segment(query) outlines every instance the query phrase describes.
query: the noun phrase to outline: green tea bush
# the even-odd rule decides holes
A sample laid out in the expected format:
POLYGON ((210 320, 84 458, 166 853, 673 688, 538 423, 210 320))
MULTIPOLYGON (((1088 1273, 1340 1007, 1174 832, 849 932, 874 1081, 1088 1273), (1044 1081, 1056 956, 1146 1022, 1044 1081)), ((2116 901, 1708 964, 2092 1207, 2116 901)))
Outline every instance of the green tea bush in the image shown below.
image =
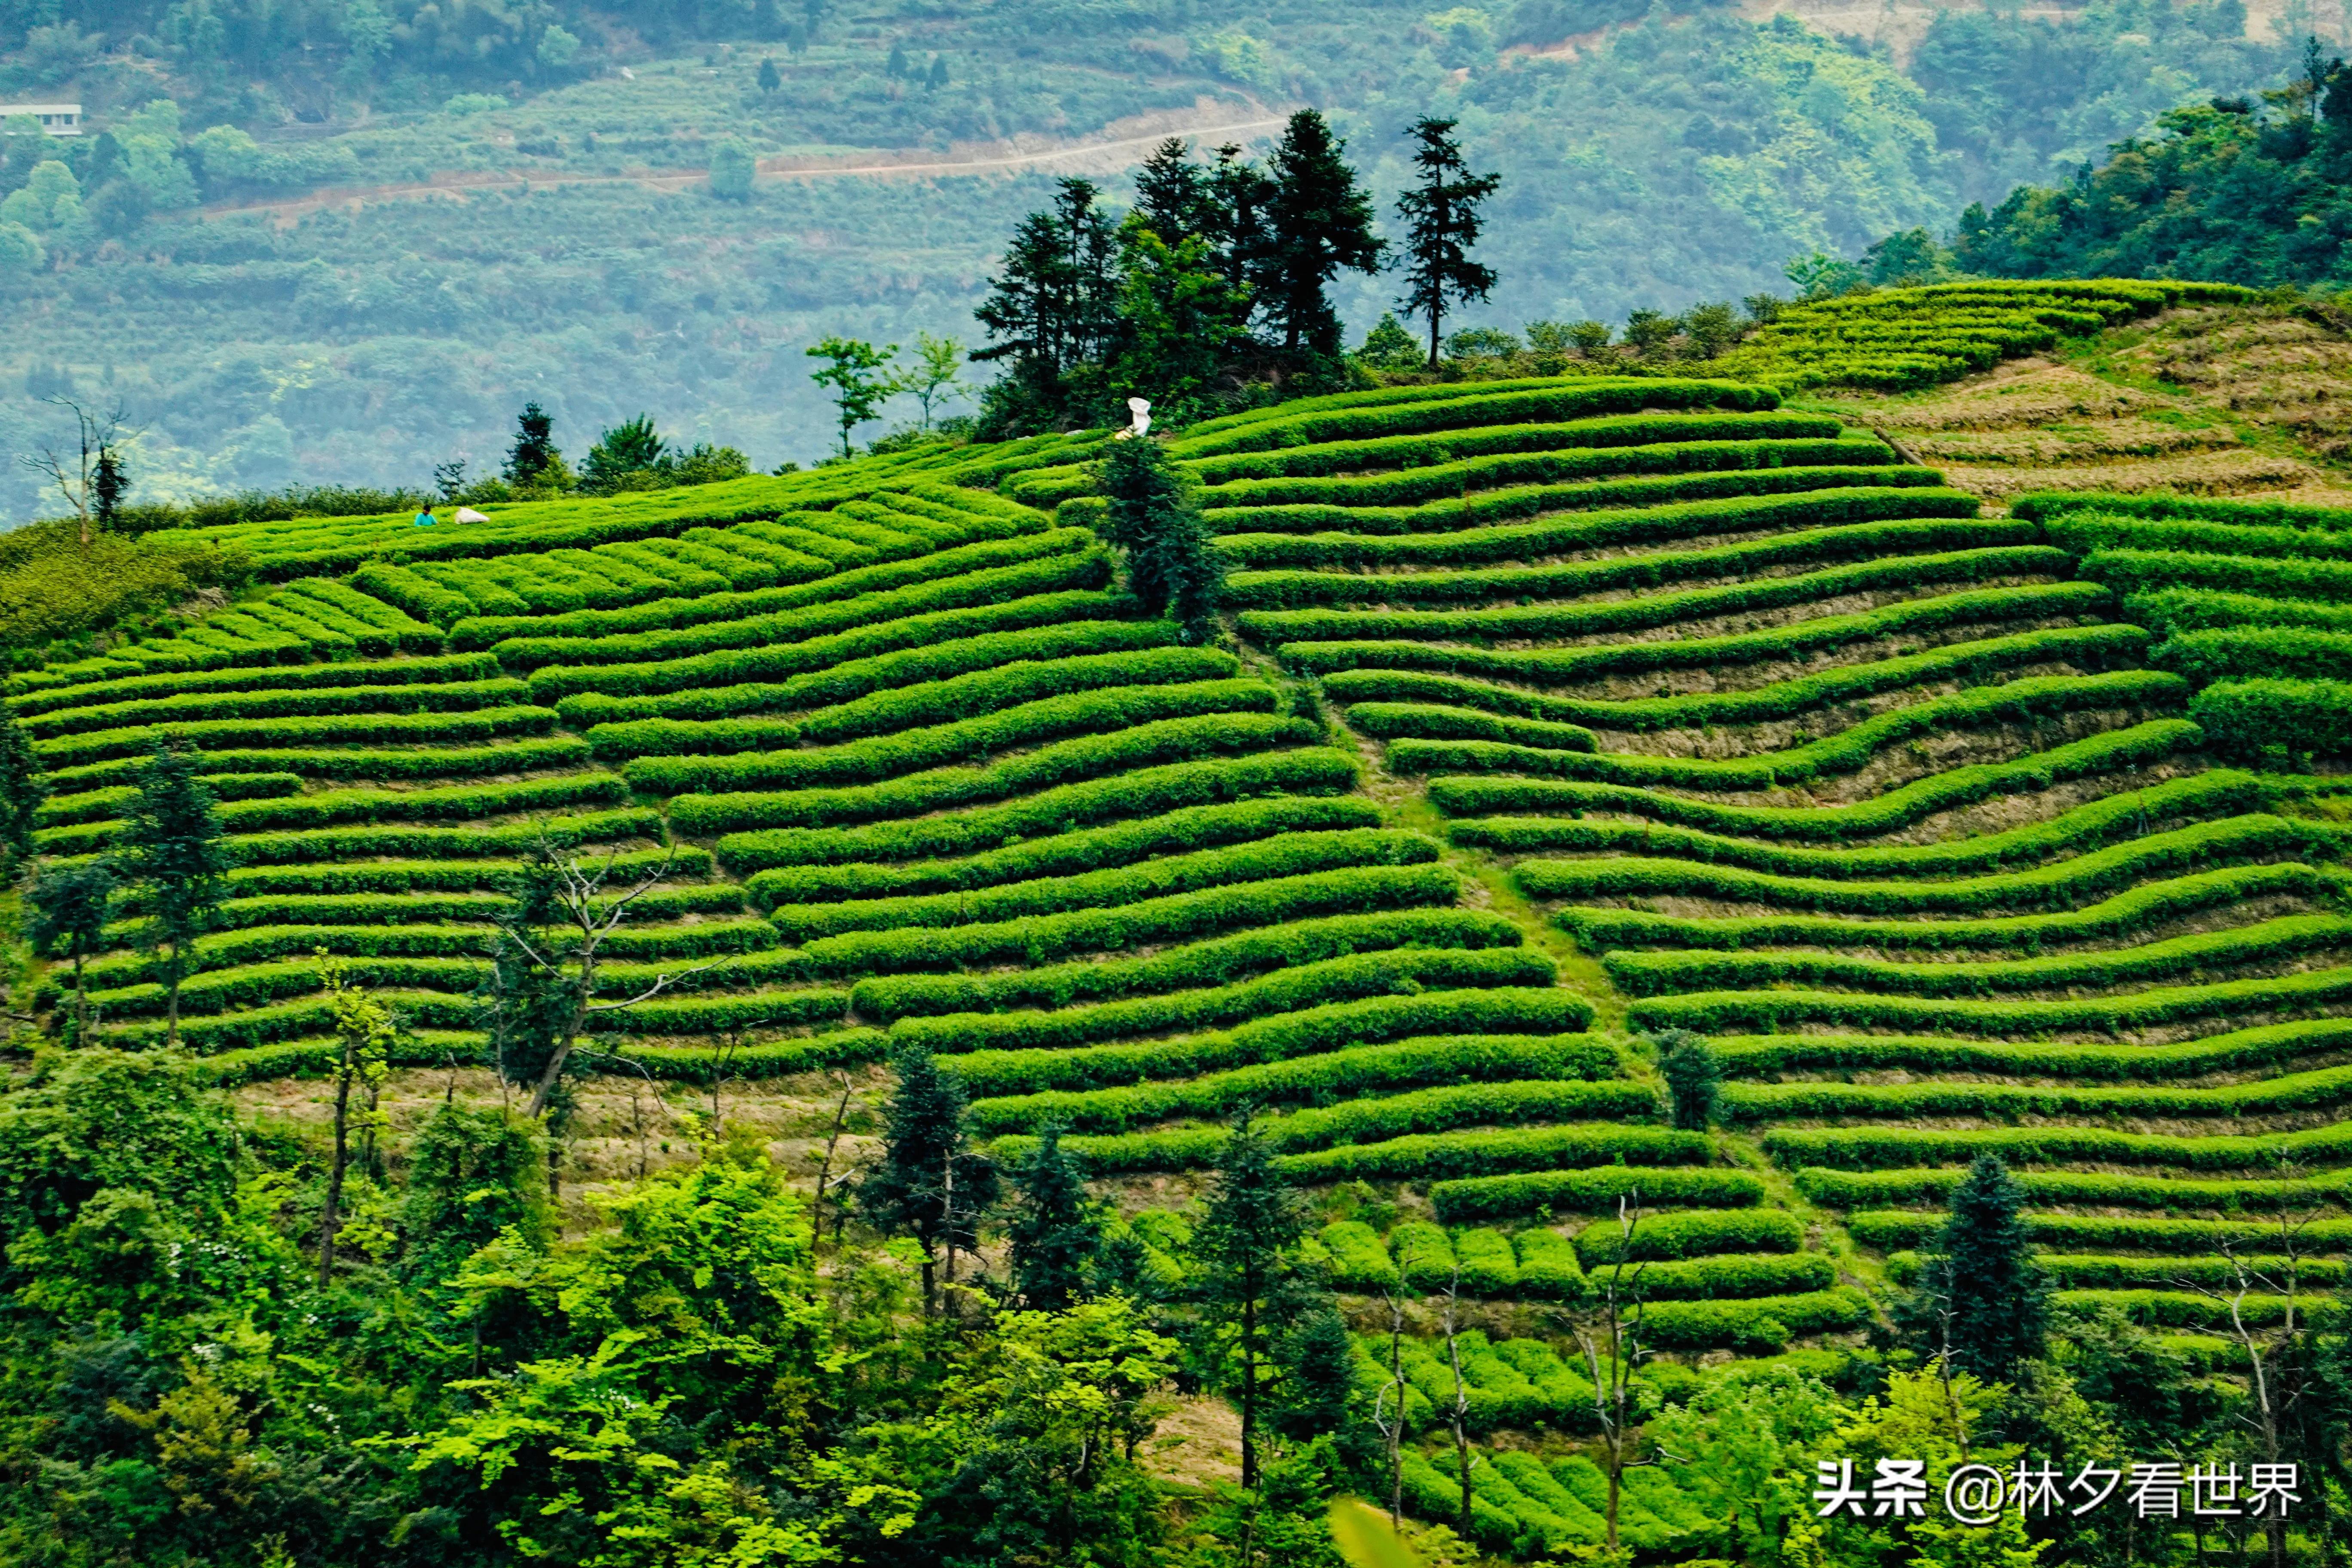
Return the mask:
POLYGON ((2153 590, 2189 588, 2279 599, 2306 599, 2341 603, 2352 600, 2352 562, 2209 554, 2186 552, 2109 549, 2095 551, 2081 561, 2079 574, 2126 595, 2153 590))
POLYGON ((2352 969, 2326 969, 2274 977, 2159 988, 2106 997, 2000 1000, 1934 999, 1794 990, 1762 993, 1711 993, 1640 999, 1628 1009, 1628 1025, 1642 1029, 1684 1028, 1711 1035, 1735 1032, 1744 1027, 1769 1034, 1785 1023, 1846 1024, 1902 1030, 1953 1030, 1991 1035, 2032 1036, 2061 1030, 2114 1031, 2230 1014, 2330 1005, 2352 994, 2352 969))
POLYGON ((1378 404, 1318 406, 1319 399, 1286 405, 1251 418, 1237 416, 1197 424, 1169 447, 1178 459, 1203 458, 1235 453, 1444 430, 1462 426, 1561 421, 1659 409, 1715 408, 1758 410, 1777 408, 1778 397, 1769 390, 1734 383, 1666 380, 1596 378, 1578 383, 1543 382, 1521 388, 1499 382, 1469 393, 1453 386, 1450 396, 1406 399, 1385 388, 1378 404))
POLYGON ((1554 965, 1543 955, 1523 949, 1499 948, 1487 950, 1367 952, 1290 968, 1230 986, 1184 991, 1045 1012, 950 1015, 898 1020, 893 1035, 934 1049, 1063 1049, 1162 1030, 1228 1026, 1270 1014, 1412 988, 1541 987, 1554 982, 1554 965))
POLYGON ((543 708, 519 705, 478 709, 466 712, 368 713, 178 722, 163 731, 145 726, 84 731, 36 742, 36 752, 46 766, 61 766, 147 753, 161 732, 172 734, 199 747, 387 742, 478 743, 514 735, 544 735, 554 728, 555 714, 543 708))
POLYGON ((1010 713, 1046 700, 1117 689, 1207 683, 1233 678, 1240 665, 1232 656, 1212 648, 1167 647, 1099 656, 1014 663, 940 681, 916 684, 786 719, 754 717, 707 721, 659 719, 598 725, 588 737, 600 756, 612 760, 646 756, 718 755, 790 748, 798 743, 824 745, 916 730, 1009 721, 1010 713))
MULTIPOLYGON (((2141 789, 2108 795, 2044 819, 1980 837, 1919 845, 1845 845, 1833 849, 1817 849, 1657 824, 1542 816, 1488 816, 1451 822, 1446 831, 1454 842, 1521 855, 1557 849, 1635 857, 1660 855, 1822 881, 1896 875, 1925 879, 2034 865, 2055 855, 2093 853, 2113 837, 2144 835, 2202 817, 2263 814, 2281 798, 2275 784, 2260 774, 2211 768, 2141 789)), ((1545 879, 1543 897, 1581 896, 1582 884, 1564 866, 1529 861, 1519 868, 1545 879)), ((1440 780, 1451 798, 1492 785, 1490 780, 1440 780)), ((2318 846, 2333 842, 2333 835, 2318 824, 2305 824, 2318 846)), ((1611 810, 1626 792, 1611 790, 1612 799, 1591 804, 1611 810)), ((1587 786, 1544 784, 1538 790, 1584 792, 1587 786)), ((1759 830, 1781 830, 1776 822, 1759 830)))
POLYGON ((2005 795, 2040 793, 2056 784, 2141 767, 2200 745, 2204 732, 2185 720, 2158 720, 2111 731, 2012 761, 1952 768, 1851 805, 1804 807, 1727 805, 1624 784, 1517 778, 1437 777, 1427 786, 1431 802, 1451 817, 1519 812, 1612 810, 1724 833, 1819 842, 1876 837, 1902 829, 1936 814, 2005 795))
MULTIPOLYGON (((1278 1156, 1276 1168, 1303 1183, 1428 1180, 1556 1168, 1567 1164, 1602 1164, 1622 1160, 1627 1166, 1694 1164, 1706 1158, 1706 1142, 1697 1135, 1625 1126, 1550 1126, 1482 1131, 1427 1133, 1278 1156)), ((1674 1185, 1669 1173, 1656 1184, 1662 1192, 1674 1185)))
MULTIPOLYGON (((2341 1202, 2347 1184, 2342 1176, 2316 1180, 2200 1180, 2110 1173, 2022 1170, 2012 1173, 2033 1203, 2071 1204, 2105 1208, 2245 1210, 2269 1213, 2341 1202)), ((1939 1202, 1966 1176, 1965 1169, 1904 1169, 1850 1173, 1811 1166, 1796 1173, 1798 1191, 1813 1202, 1833 1207, 1868 1207, 1891 1202, 1939 1202)))
POLYGON ((1085 619, 1013 632, 965 637, 834 665, 780 682, 759 682, 632 697, 588 691, 563 698, 556 704, 564 722, 577 728, 663 719, 709 721, 763 712, 783 712, 855 700, 915 684, 943 680, 1024 660, 1073 658, 1162 647, 1176 641, 1176 628, 1165 623, 1085 619))
MULTIPOLYGON (((1793 878, 1700 862, 1655 859, 1523 860, 1514 874, 1524 892, 1539 899, 1676 895, 1768 903, 1861 915, 1968 914, 1989 910, 2058 908, 2080 919, 2095 920, 2107 905, 2083 908, 2083 901, 2120 887, 2112 917, 2144 904, 2161 907, 2174 883, 2146 885, 2151 878, 2189 877, 2203 866, 2255 857, 2340 854, 2347 846, 2346 836, 2332 826, 2257 813, 2155 834, 2029 870, 1949 880, 1840 881, 1793 878)), ((2329 875, 2301 862, 2202 874, 2205 878, 2273 874, 2262 887, 2322 891, 2329 875)), ((1939 924, 1913 938, 1891 937, 1899 945, 1937 945, 1939 924)), ((1579 910, 1578 921, 1604 924, 1621 910, 1579 910)), ((1746 921, 1694 921, 1696 928, 1746 929, 1746 921)), ((1957 946, 1985 940, 1964 937, 1967 925, 1954 925, 1949 941, 1957 946)))
POLYGON ((1596 748, 1592 731, 1575 724, 1557 724, 1537 720, 1509 718, 1475 709, 1415 703, 1367 701, 1358 703, 1349 710, 1349 724, 1374 737, 1437 737, 1498 742, 1590 752, 1596 748))
POLYGON ((1267 973, 1409 949, 1517 950, 1525 938, 1513 922, 1487 912, 1441 907, 1335 916, 1245 931, 1174 948, 1143 958, 1093 960, 986 974, 870 976, 853 988, 860 1015, 883 1021, 951 1014, 983 1014, 1013 1007, 1063 1008, 1091 1000, 1235 984, 1267 973))
POLYGON ((1132 601, 1088 587, 870 624, 827 637, 719 649, 709 653, 646 663, 550 665, 533 670, 530 679, 540 700, 552 703, 585 691, 632 698, 711 687, 769 682, 823 669, 836 663, 971 637, 1084 620, 1121 618, 1137 608, 1132 601))
POLYGON ((746 881, 748 893, 763 907, 967 891, 1042 878, 1070 875, 1132 865, 1154 857, 1265 839, 1288 833, 1325 832, 1379 826, 1381 814, 1370 802, 1350 797, 1281 796, 1180 808, 1160 816, 1010 844, 999 849, 961 858, 772 868, 753 874, 746 881))
POLYGON ((1945 696, 1884 712, 1831 736, 1787 750, 1736 758, 1705 759, 1615 753, 1595 755, 1490 741, 1397 740, 1389 746, 1390 763, 1400 772, 1426 774, 1450 771, 1549 773, 1593 782, 1717 790, 1767 789, 1859 771, 1886 748, 1947 729, 2028 721, 2087 710, 2173 705, 2188 696, 2188 684, 2176 676, 2150 670, 2120 670, 2103 675, 2033 677, 1945 696))
MULTIPOLYGON (((1974 517, 1975 499, 1940 490, 1901 489, 1829 492, 1849 500, 1885 495, 1880 509, 1906 520, 1826 527, 1706 550, 1642 553, 1552 564, 1382 574, 1369 582, 1355 571, 1291 569, 1237 572, 1226 578, 1228 598, 1245 610, 1278 609, 1308 605, 1360 603, 1414 604, 1487 600, 1524 595, 1562 598, 1745 574, 1791 564, 1921 556, 2004 542, 2026 548, 2035 534, 2031 526, 1974 517)), ((1296 543, 1332 541, 1319 565, 1456 567, 1481 562, 1536 559, 1574 547, 1562 524, 1391 539, 1311 535, 1296 543)))
POLYGON ((1725 1121, 1732 1126, 1753 1126, 1778 1120, 1864 1119, 1881 1121, 1971 1116, 2003 1119, 2014 1116, 2173 1118, 2263 1116, 2332 1110, 2352 1098, 2352 1068, 2336 1068, 2270 1077, 2255 1083, 2206 1088, 2160 1088, 2141 1084, 2093 1088, 2060 1088, 1979 1082, 1860 1085, 1832 1083, 1739 1084, 1727 1087, 1722 1100, 1725 1121))
MULTIPOLYGON (((2137 661, 2150 641, 2144 628, 2127 626, 2097 626, 2053 629, 1952 645, 1912 656, 1849 666, 1750 689, 1625 700, 1565 699, 1443 675, 1372 668, 1336 671, 1324 679, 1326 694, 1342 702, 1382 707, 1408 702, 1446 703, 1524 718, 1632 731, 1697 727, 1707 723, 1747 723, 1786 718, 1830 705, 1944 680, 1972 684, 1997 671, 2061 660, 2095 670, 2118 661, 2137 661)), ((1373 733, 1454 733, 1446 731, 1374 729, 1373 733)), ((1524 739, 1503 731, 1473 736, 1466 738, 1524 739)), ((1528 744, 1558 743, 1526 738, 1528 744)))
MULTIPOLYGON (((120 816, 138 800, 141 792, 134 786, 121 785, 69 795, 52 795, 36 808, 33 820, 40 828, 107 822, 120 816)), ((304 785, 300 776, 289 773, 229 773, 204 774, 205 785, 218 800, 228 801, 274 797, 299 794, 304 785)))
POLYGON ((2188 632, 2168 639, 2152 658, 2152 662, 2200 684, 2232 679, 2321 679, 2352 670, 2352 633, 2252 626, 2188 632))
POLYGON ((1511 1238, 1517 1253, 1518 1292, 1530 1300, 1569 1303, 1582 1300, 1590 1287, 1575 1249, 1568 1238, 1549 1229, 1521 1230, 1511 1238))
POLYGON ((2308 627, 2328 632, 2352 632, 2352 605, 2273 598, 2191 588, 2167 588, 2132 593, 2124 601, 2125 615, 2159 634, 2171 636, 2225 627, 2308 627))
POLYGON ((302 685, 255 690, 216 690, 58 710, 21 717, 20 721, 34 736, 47 739, 132 727, 168 727, 196 719, 221 722, 278 717, 360 714, 467 713, 498 706, 530 702, 530 688, 519 679, 493 679, 477 681, 322 687, 302 685))
POLYGON ((1339 1289, 1375 1292, 1394 1289, 1402 1278, 1384 1243, 1371 1226, 1360 1221, 1341 1221, 1324 1226, 1318 1237, 1331 1259, 1330 1283, 1339 1289))
MULTIPOLYGON (((1513 641, 1625 634, 1689 622, 1813 604, 1852 594, 1897 591, 1942 584, 1978 584, 1993 576, 2067 575, 2072 563, 2064 552, 2044 545, 2018 545, 1861 561, 1816 572, 1591 604, 1497 605, 1465 610, 1378 608, 1284 610, 1245 609, 1238 619, 1244 633, 1265 646, 1333 639, 1394 638, 1513 641)), ((1339 596, 1362 600, 1391 586, 1386 578, 1359 579, 1339 596)), ((1505 585, 1492 584, 1491 597, 1549 591, 1549 584, 1505 585)))
POLYGON ((501 674, 496 661, 485 655, 457 655, 378 661, 355 661, 302 666, 176 671, 152 675, 128 676, 74 686, 44 689, 9 697, 7 705, 23 720, 58 710, 147 701, 185 694, 262 691, 314 687, 345 688, 395 684, 442 684, 494 679, 501 674))
POLYGON ((1852 1286, 1811 1292, 1738 1300, 1667 1301, 1645 1305, 1643 1314, 1644 1341, 1662 1349, 1719 1348, 1768 1352, 1780 1348, 1792 1336, 1841 1331, 1863 1327, 1872 1320, 1870 1298, 1852 1286))
MULTIPOLYGON (((1230 710, 1142 723, 1109 733, 1060 741, 982 767, 937 769, 861 787, 814 788, 787 793, 749 793, 689 796, 672 801, 669 818, 678 830, 697 836, 737 833, 751 828, 833 826, 982 804, 1108 774, 1212 755, 1267 750, 1285 744, 1310 744, 1323 739, 1320 728, 1297 718, 1230 710)), ((736 853, 722 842, 720 855, 733 862, 736 853)))
MULTIPOLYGON (((1277 792, 1328 795, 1354 788, 1361 765, 1347 752, 1317 744, 1297 750, 1146 765, 1115 776, 1045 787, 1019 800, 851 827, 799 827, 730 834, 717 847, 730 865, 748 870, 793 865, 841 865, 970 854, 1002 847, 1011 840, 1045 834, 1067 834, 1092 824, 1134 818, 1277 792)), ((1277 738, 1306 737, 1295 724, 1268 726, 1277 738)))
MULTIPOLYGON (((1349 474, 1380 469, 1421 468, 1428 462, 1433 445, 1454 458, 1502 453, 1549 452, 1690 443, 1835 440, 1844 428, 1833 416, 1773 411, 1748 413, 1643 414, 1560 422, 1469 426, 1446 431, 1438 443, 1421 434, 1263 449, 1190 460, 1184 465, 1204 486, 1223 486, 1243 479, 1349 474)), ((1032 482, 1058 477, 1058 471, 1032 469, 1022 479, 1032 482)))
POLYGON ((1788 1166, 1818 1165, 1855 1170, 1903 1168, 1928 1159, 1964 1163, 1986 1152, 2016 1164, 2083 1163, 2162 1165, 2194 1171, 2252 1171, 2276 1165, 2283 1158, 2312 1163, 2340 1161, 2352 1147, 2352 1129, 2331 1126, 2263 1136, 2185 1136, 2130 1133, 2108 1128, 2038 1127, 1944 1130, 1891 1127, 1845 1127, 1833 1130, 1778 1129, 1765 1135, 1763 1146, 1775 1161, 1788 1166))
POLYGON ((954 926, 1120 905, 1191 891, 1354 866, 1428 864, 1439 858, 1439 846, 1416 833, 1385 828, 1355 828, 1334 832, 1289 834, 1253 842, 1152 858, 1139 864, 1064 877, 1047 877, 964 892, 865 900, 842 903, 779 905, 770 917, 796 942, 850 931, 954 926))
POLYGON ((1602 1168, 1588 1170, 1534 1170, 1528 1173, 1439 1181, 1430 1191, 1438 1215, 1448 1222, 1522 1216, 1540 1211, 1614 1212, 1621 1199, 1643 1203, 1746 1208, 1761 1204, 1766 1191, 1760 1179, 1745 1171, 1702 1169, 1602 1168))
POLYGON ((2047 538, 2079 556, 2111 549, 2245 557, 2284 557, 2326 560, 2352 560, 2352 531, 2204 521, 2187 519, 2135 517, 2111 512, 2071 512, 2044 521, 2047 538))
POLYGON ((1797 1216, 1782 1209, 1735 1208, 1719 1210, 1696 1210, 1642 1215, 1629 1242, 1617 1218, 1603 1219, 1582 1228, 1574 1238, 1574 1249, 1587 1269, 1618 1263, 1680 1261, 1724 1253, 1792 1254, 1803 1249, 1806 1228, 1797 1216))
POLYGON ((1718 1037, 1710 1043, 1729 1077, 1763 1079, 1786 1072, 1847 1069, 1964 1072, 2110 1082, 2166 1082, 2200 1075, 2265 1068, 2352 1047, 2352 1020, 2325 1018, 2253 1027, 2165 1045, 2022 1045, 1999 1041, 1892 1036, 1782 1035, 1718 1037))
POLYGON ((2189 717, 2204 729, 2211 743, 2222 752, 2251 759, 2310 755, 2339 756, 2352 750, 2352 681, 2296 679, 2232 679, 2205 688, 2190 703, 2189 717))

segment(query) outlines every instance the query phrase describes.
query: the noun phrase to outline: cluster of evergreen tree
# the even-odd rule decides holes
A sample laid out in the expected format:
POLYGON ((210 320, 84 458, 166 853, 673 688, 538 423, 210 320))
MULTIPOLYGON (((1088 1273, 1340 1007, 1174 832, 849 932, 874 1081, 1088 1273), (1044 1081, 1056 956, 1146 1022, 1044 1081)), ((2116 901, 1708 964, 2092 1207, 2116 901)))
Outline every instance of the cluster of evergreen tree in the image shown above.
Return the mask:
MULTIPOLYGON (((1325 117, 1311 109, 1296 113, 1263 166, 1229 144, 1202 163, 1181 138, 1165 142, 1139 170, 1133 208, 1117 218, 1090 181, 1063 179, 1054 205, 1022 220, 976 316, 991 342, 971 357, 1007 364, 982 399, 982 432, 1004 436, 1124 421, 1121 401, 1140 395, 1167 424, 1184 424, 1248 396, 1254 385, 1294 395, 1346 384, 1340 324, 1329 290, 1340 273, 1377 274, 1391 264, 1392 246, 1376 232, 1372 203, 1325 117)), ((1410 128, 1422 182, 1401 199, 1405 308, 1429 322, 1431 363, 1448 306, 1487 295, 1495 275, 1468 256, 1480 230, 1480 207, 1497 180, 1468 172, 1449 121, 1423 118, 1410 128)))
POLYGON ((2063 186, 2019 185, 1991 211, 1972 204, 1944 244, 1921 229, 1893 235, 1874 247, 1854 277, 1879 283, 1930 281, 1963 275, 2019 278, 2120 276, 2225 281, 2258 287, 2352 284, 2352 68, 2309 38, 2301 68, 2282 85, 2254 98, 2223 97, 2160 115, 2157 135, 2117 142, 2101 165, 2085 164, 2063 186))

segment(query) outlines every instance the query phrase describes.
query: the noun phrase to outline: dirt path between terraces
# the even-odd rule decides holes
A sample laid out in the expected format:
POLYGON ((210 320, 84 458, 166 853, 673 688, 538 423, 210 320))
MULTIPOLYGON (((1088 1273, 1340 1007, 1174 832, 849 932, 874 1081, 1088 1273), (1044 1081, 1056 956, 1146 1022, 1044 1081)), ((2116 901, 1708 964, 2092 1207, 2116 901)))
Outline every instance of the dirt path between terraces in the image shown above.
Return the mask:
MULTIPOLYGON (((761 176, 804 179, 958 176, 1034 169, 1072 174, 1109 174, 1133 166, 1170 135, 1245 141, 1280 130, 1288 111, 1203 100, 1184 110, 1164 110, 1117 120, 1091 137, 1067 138, 1024 135, 992 142, 952 143, 944 153, 929 150, 884 151, 835 158, 766 157, 757 163, 761 176)), ((707 181, 706 169, 639 169, 618 173, 454 171, 420 182, 325 189, 282 200, 220 204, 201 209, 202 218, 265 214, 287 224, 309 213, 335 208, 352 210, 374 203, 434 198, 463 200, 471 195, 582 184, 630 184, 660 190, 685 190, 707 181)))

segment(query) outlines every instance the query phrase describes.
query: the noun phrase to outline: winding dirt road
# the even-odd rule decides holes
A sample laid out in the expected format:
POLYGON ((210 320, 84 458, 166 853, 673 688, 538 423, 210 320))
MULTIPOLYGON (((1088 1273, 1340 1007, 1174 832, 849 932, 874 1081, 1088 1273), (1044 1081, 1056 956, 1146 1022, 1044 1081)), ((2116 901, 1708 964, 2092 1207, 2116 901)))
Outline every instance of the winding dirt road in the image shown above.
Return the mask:
MULTIPOLYGON (((1190 107, 1117 120, 1091 137, 1063 138, 1026 135, 993 142, 952 143, 945 154, 927 149, 827 158, 767 157, 757 164, 761 177, 794 179, 949 177, 1034 169, 1076 174, 1109 174, 1131 167, 1170 135, 1247 142, 1281 129, 1289 111, 1203 100, 1190 107)), ((333 208, 354 210, 371 204, 435 198, 463 200, 476 194, 536 190, 565 185, 627 184, 671 192, 691 188, 709 178, 703 169, 639 169, 617 173, 454 171, 422 182, 320 189, 294 198, 218 204, 200 209, 201 218, 265 214, 285 226, 307 214, 333 208)))

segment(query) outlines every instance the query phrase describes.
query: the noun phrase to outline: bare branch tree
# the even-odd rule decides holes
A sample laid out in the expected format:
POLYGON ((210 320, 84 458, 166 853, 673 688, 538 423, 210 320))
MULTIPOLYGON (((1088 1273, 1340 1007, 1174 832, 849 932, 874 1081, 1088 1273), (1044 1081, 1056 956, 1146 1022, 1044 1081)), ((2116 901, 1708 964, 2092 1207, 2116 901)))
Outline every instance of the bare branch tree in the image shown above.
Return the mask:
POLYGON ((1612 1554, 1619 1549, 1619 1521, 1623 1475, 1627 1470, 1655 1463, 1655 1457, 1638 1458, 1643 1438, 1635 1428, 1636 1407, 1631 1379, 1648 1352, 1642 1345, 1641 1281, 1647 1264, 1634 1266, 1630 1280, 1626 1276, 1641 1216, 1638 1192, 1620 1198, 1618 1216, 1620 1235, 1615 1258, 1601 1286, 1601 1306, 1574 1330, 1591 1374, 1597 1415, 1601 1427, 1607 1482, 1606 1546, 1612 1554))
POLYGON ((1384 1291, 1382 1300, 1390 1316, 1389 1374, 1378 1393, 1371 1415, 1372 1423, 1382 1437, 1388 1459, 1390 1477, 1389 1513, 1392 1531, 1402 1527, 1402 1443, 1406 1428, 1407 1382, 1402 1370, 1401 1348, 1405 1321, 1405 1303, 1397 1289, 1384 1291), (1386 1404, 1392 1391, 1396 1403, 1393 1415, 1389 1415, 1386 1404))
POLYGON ((68 395, 48 394, 39 400, 71 413, 76 422, 75 447, 68 448, 45 443, 30 454, 20 455, 19 462, 56 489, 79 521, 79 547, 86 555, 92 539, 92 516, 100 459, 141 433, 125 426, 126 408, 119 399, 109 408, 91 410, 68 395))
MULTIPOLYGON (((2234 1418, 2249 1431, 2267 1463, 2280 1463, 2284 1447, 2282 1428, 2298 1391, 2280 1387, 2273 1374, 2273 1357, 2293 1346, 2301 1329, 2298 1321, 2300 1261, 2304 1254, 2303 1233, 2316 1212, 2284 1213, 2278 1218, 2278 1266, 2275 1273, 2259 1268, 2242 1253, 2235 1238, 2222 1240, 2221 1247, 2231 1279, 2219 1289, 2198 1280, 2179 1280, 2181 1287, 2213 1301, 2226 1315, 2231 1334, 2247 1356, 2249 1400, 2238 1406, 2234 1418), (2249 1320, 2245 1303, 2258 1290, 2284 1298, 2281 1324, 2272 1332, 2261 1332, 2249 1320)), ((2283 1512, 2266 1521, 2272 1568, 2281 1568, 2284 1558, 2285 1531, 2283 1512)))
POLYGON ((811 1206, 813 1258, 821 1247, 824 1218, 823 1208, 833 1163, 845 1123, 846 1110, 853 1093, 852 1080, 847 1070, 838 1070, 837 1077, 842 1091, 817 1175, 815 1191, 811 1206))
POLYGON ((1471 1539, 1473 1531, 1472 1465, 1466 1434, 1469 1403, 1458 1348, 1458 1307, 1460 1265, 1457 1254, 1444 1298, 1443 1328, 1452 1376, 1453 1394, 1446 1413, 1454 1445, 1459 1481, 1459 1531, 1465 1540, 1471 1539))
POLYGON ((555 927, 562 933, 562 942, 538 938, 519 921, 503 923, 500 933, 529 967, 551 981, 563 1008, 551 1031, 551 1049, 534 1085, 527 1113, 535 1118, 546 1113, 581 1035, 596 1018, 626 1011, 693 977, 730 966, 729 957, 676 971, 657 970, 649 984, 625 997, 599 1001, 599 970, 604 946, 640 898, 666 881, 677 854, 674 846, 650 875, 616 891, 609 888, 618 860, 615 850, 599 866, 589 869, 542 830, 533 858, 536 870, 553 879, 548 891, 555 927))

